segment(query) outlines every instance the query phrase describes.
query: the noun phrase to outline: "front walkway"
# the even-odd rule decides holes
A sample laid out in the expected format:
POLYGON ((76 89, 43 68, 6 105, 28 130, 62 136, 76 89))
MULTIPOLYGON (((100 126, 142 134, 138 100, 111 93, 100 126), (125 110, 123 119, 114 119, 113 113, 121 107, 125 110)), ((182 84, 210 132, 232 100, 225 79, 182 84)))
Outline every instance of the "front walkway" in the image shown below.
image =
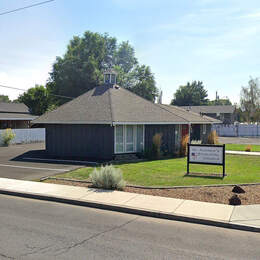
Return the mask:
POLYGON ((255 231, 260 232, 260 205, 233 206, 220 204, 194 201, 147 195, 118 191, 112 191, 97 189, 54 184, 17 180, 4 178, 0 178, 0 193, 18 196, 28 197, 37 199, 48 200, 79 205, 119 211, 129 213, 170 219, 187 221, 195 223, 199 223, 225 227, 255 231))

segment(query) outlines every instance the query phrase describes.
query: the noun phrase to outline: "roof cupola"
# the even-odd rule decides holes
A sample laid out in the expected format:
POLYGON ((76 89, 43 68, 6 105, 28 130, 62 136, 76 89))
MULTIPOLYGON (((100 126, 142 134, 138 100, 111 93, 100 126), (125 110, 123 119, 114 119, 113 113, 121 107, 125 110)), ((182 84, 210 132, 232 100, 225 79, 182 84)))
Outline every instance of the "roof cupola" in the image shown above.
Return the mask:
POLYGON ((111 69, 106 70, 104 73, 104 83, 107 84, 116 84, 116 80, 117 72, 114 70, 110 68, 111 69))

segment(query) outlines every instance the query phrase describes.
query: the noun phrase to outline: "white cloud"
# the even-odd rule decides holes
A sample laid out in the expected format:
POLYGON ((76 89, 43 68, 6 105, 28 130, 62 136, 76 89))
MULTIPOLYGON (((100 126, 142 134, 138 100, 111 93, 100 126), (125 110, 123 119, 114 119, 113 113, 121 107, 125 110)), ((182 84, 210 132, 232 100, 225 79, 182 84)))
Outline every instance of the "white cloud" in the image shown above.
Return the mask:
POLYGON ((240 16, 240 18, 244 18, 255 19, 260 19, 260 11, 258 11, 256 12, 248 13, 248 14, 240 16))

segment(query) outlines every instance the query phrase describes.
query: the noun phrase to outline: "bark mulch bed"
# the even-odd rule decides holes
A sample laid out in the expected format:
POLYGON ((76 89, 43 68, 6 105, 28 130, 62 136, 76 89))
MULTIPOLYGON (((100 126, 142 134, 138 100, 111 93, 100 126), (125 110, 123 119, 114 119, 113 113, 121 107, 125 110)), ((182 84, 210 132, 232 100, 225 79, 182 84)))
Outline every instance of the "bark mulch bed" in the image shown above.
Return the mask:
MULTIPOLYGON (((183 199, 191 200, 208 202, 225 204, 229 204, 229 200, 235 193, 231 192, 234 186, 222 186, 220 187, 207 187, 187 188, 165 189, 149 189, 130 187, 125 187, 124 191, 129 192, 151 195, 157 196, 168 197, 183 199)), ((240 185, 245 191, 245 193, 237 194, 241 201, 241 205, 260 204, 260 185, 240 185)), ((60 180, 52 180, 50 179, 43 182, 69 185, 85 187, 91 187, 91 183, 75 182, 60 180)))

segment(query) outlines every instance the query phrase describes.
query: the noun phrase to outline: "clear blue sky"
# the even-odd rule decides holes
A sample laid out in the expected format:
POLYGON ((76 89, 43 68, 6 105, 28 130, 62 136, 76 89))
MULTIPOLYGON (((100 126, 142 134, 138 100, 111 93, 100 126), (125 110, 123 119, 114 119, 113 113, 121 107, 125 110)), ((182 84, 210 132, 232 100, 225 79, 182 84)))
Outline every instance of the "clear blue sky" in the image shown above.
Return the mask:
MULTIPOLYGON (((155 76, 157 84, 163 91, 163 103, 169 103, 178 86, 192 80, 202 80, 212 100, 215 96, 215 91, 218 91, 220 97, 228 96, 232 101, 238 102, 241 86, 247 84, 249 76, 256 77, 260 76, 260 4, 259 0, 160 0, 100 0, 96 1, 88 0, 57 0, 45 5, 6 15, 0 17, 0 83, 27 89, 37 83, 44 85, 56 56, 63 55, 69 41, 73 35, 82 35, 84 31, 89 30, 102 33, 107 32, 121 40, 129 40, 136 50, 136 55, 140 62, 150 66, 155 76)), ((36 3, 43 0, 0 0, 0 13, 9 10, 36 3)), ((7 90, 0 88, 0 94, 7 94, 13 99, 23 92, 7 90)))

